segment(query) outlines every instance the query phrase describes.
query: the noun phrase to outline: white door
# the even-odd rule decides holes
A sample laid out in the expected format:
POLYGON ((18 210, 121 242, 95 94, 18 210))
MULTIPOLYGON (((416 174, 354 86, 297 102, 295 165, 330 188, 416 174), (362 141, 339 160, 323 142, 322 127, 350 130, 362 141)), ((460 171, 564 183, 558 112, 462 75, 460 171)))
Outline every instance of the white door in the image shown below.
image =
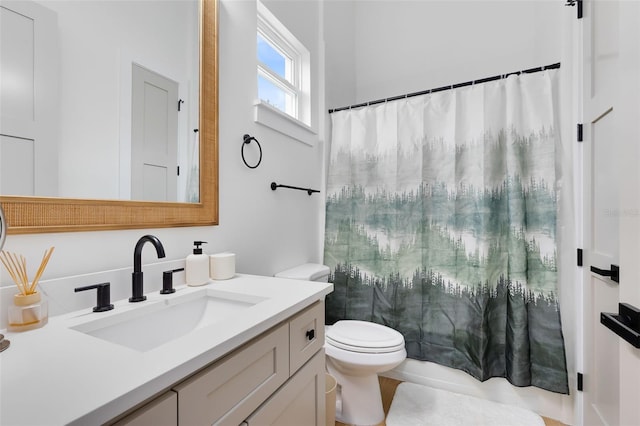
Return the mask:
POLYGON ((0 2, 0 195, 26 195, 57 196, 58 168, 57 156, 58 142, 58 63, 57 18, 56 13, 31 1, 4 1, 0 2))
MULTIPOLYGON (((622 142, 623 148, 620 158, 621 181, 620 252, 621 274, 619 295, 620 301, 640 308, 640 1, 621 1, 619 15, 620 47, 620 60, 618 76, 619 88, 619 110, 617 123, 618 137, 622 142)), ((619 350, 620 386, 620 425, 640 425, 640 393, 637 388, 640 381, 640 350, 618 337, 619 350)))
POLYGON ((133 200, 167 201, 177 201, 177 152, 178 92, 178 83, 133 63, 132 70, 132 188, 131 194, 133 200))
POLYGON ((585 248, 583 324, 584 330, 584 380, 583 421, 585 425, 640 425, 640 416, 637 386, 640 368, 640 352, 599 322, 601 312, 618 313, 618 302, 628 302, 640 307, 640 267, 640 250, 638 241, 640 236, 640 172, 640 151, 637 146, 640 135, 639 121, 637 100, 640 95, 640 43, 637 28, 640 24, 637 2, 620 2, 616 0, 587 0, 584 5, 583 40, 584 75, 583 96, 584 134, 584 213, 585 217, 584 242, 585 248), (619 266, 619 275, 615 280, 606 275, 616 271, 619 266), (636 40, 627 40, 631 35, 636 40))

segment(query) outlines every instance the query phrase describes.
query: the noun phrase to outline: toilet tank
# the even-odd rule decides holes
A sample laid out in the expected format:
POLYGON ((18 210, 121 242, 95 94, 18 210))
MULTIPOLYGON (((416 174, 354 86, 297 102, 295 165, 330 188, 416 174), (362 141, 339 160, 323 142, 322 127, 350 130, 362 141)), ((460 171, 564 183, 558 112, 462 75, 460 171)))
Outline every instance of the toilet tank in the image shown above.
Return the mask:
POLYGON ((328 266, 320 264, 311 263, 307 263, 276 273, 274 277, 321 282, 328 282, 328 278, 330 270, 328 266))

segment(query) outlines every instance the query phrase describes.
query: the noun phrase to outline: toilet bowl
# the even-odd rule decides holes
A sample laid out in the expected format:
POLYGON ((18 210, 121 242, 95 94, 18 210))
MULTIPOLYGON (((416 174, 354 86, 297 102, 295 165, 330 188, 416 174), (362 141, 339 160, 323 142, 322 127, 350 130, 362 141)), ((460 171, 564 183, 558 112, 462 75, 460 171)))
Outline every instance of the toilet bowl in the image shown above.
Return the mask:
MULTIPOLYGON (((378 374, 392 369, 404 361, 406 357, 405 343, 402 334, 391 328, 376 323, 354 320, 341 320, 330 326, 326 326, 325 337, 326 370, 336 378, 338 383, 338 393, 336 407, 336 421, 354 425, 376 425, 384 420, 384 415, 378 379, 378 374)), ((329 274, 329 267, 322 265, 309 263, 275 274, 276 277, 326 282, 329 274)))
POLYGON ((384 415, 378 379, 378 374, 392 369, 404 361, 407 355, 402 334, 388 327, 370 322, 351 320, 341 320, 330 326, 326 327, 325 338, 326 368, 330 374, 336 377, 339 387, 339 406, 336 411, 336 419, 344 423, 358 425, 376 425, 384 420, 384 415))

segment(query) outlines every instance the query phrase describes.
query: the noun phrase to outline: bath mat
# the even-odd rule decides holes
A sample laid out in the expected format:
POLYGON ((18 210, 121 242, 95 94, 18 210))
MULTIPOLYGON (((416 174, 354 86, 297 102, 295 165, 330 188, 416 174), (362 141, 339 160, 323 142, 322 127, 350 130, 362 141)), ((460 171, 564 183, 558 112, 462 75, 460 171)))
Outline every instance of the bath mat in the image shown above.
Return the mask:
POLYGON ((544 421, 540 416, 528 410, 478 398, 405 382, 398 386, 386 420, 386 426, 425 426, 429 425, 446 426, 477 426, 545 426, 544 421))

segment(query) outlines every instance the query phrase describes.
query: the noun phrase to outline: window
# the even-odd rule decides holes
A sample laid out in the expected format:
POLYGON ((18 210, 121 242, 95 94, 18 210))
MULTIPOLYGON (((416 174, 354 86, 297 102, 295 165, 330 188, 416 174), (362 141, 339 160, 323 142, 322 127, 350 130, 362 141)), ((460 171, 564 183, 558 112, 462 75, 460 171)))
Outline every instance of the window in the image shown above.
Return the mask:
POLYGON ((296 62, 273 43, 269 42, 264 35, 258 32, 257 41, 258 63, 258 91, 259 99, 298 119, 297 103, 299 90, 296 86, 296 74, 294 71, 296 62))
POLYGON ((310 125, 310 106, 309 91, 310 67, 309 52, 297 39, 262 3, 258 1, 257 54, 257 82, 259 103, 265 104, 282 112, 308 126, 310 125))

